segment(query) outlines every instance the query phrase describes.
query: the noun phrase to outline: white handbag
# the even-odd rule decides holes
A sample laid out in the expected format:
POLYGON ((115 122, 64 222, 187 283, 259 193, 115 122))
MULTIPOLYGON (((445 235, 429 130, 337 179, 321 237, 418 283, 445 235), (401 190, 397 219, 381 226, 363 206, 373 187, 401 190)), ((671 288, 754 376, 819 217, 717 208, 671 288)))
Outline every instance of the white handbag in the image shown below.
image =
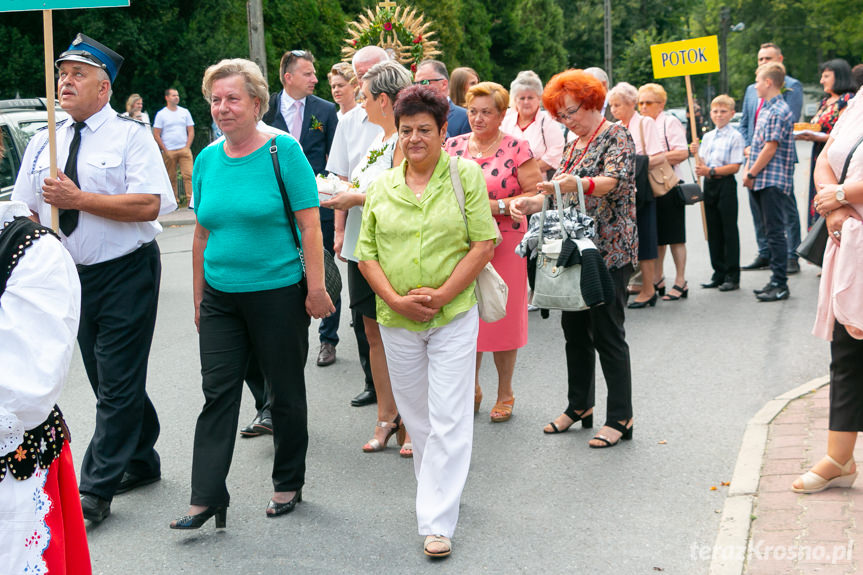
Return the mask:
MULTIPOLYGON (((564 225, 563 203, 559 183, 553 179, 556 203, 560 219, 561 239, 543 237, 546 215, 546 202, 543 202, 540 225, 540 231, 536 263, 536 271, 532 304, 540 308, 568 311, 582 311, 588 309, 581 292, 581 263, 565 267, 557 265, 565 239, 571 239, 580 253, 587 249, 596 249, 591 239, 570 237, 564 225)), ((584 211, 585 203, 581 179, 576 177, 580 210, 584 211)))
MULTIPOLYGON (((505 317, 508 294, 508 286, 491 264, 487 263, 476 278, 475 293, 480 318, 487 323, 493 323, 505 317)), ((466 227, 467 223, 465 211, 465 196, 457 166, 458 157, 451 157, 449 167, 453 187, 466 227)), ((495 247, 503 240, 499 229, 497 229, 497 237, 495 241, 495 247)))

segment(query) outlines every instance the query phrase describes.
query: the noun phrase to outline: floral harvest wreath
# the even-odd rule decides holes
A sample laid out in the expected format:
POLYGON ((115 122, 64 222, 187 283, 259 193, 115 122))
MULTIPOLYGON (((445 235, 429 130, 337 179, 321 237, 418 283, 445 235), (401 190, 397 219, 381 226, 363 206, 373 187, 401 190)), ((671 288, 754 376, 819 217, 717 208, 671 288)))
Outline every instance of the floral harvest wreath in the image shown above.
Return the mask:
POLYGON ((345 39, 347 45, 342 48, 343 61, 350 62, 354 54, 360 49, 369 45, 377 45, 387 50, 392 50, 399 62, 406 65, 410 64, 411 71, 415 72, 417 66, 422 60, 440 54, 437 41, 428 39, 436 33, 428 30, 432 22, 423 20, 423 15, 414 8, 403 7, 390 0, 384 0, 377 5, 374 12, 368 7, 365 14, 360 14, 357 20, 348 24, 349 38, 345 39))

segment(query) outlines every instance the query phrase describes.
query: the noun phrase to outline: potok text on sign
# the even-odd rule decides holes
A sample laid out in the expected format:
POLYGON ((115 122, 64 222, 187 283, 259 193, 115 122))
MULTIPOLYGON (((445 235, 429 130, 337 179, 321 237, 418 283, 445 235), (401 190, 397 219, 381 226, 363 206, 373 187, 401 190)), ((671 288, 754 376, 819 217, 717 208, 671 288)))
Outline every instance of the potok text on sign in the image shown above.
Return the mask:
POLYGON ((654 74, 654 78, 662 78, 718 72, 720 67, 717 35, 698 38, 655 45, 651 46, 651 54, 654 74))

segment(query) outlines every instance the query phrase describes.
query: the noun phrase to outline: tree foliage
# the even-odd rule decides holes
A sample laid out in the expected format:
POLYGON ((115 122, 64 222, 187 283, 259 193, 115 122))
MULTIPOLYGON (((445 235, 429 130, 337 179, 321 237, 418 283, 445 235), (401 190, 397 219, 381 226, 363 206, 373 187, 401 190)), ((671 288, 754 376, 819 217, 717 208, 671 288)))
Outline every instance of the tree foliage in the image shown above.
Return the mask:
MULTIPOLYGON (((731 24, 744 23, 744 31, 727 33, 729 92, 739 100, 754 74, 756 52, 762 42, 773 41, 782 47, 788 72, 805 83, 816 84, 819 61, 842 56, 853 65, 863 60, 863 15, 859 0, 619 0, 612 0, 613 80, 639 84, 653 80, 648 48, 651 44, 719 33, 720 8, 729 7, 731 24)), ((151 117, 163 104, 163 89, 176 87, 199 125, 209 125, 208 109, 199 92, 203 69, 222 58, 248 56, 246 0, 132 0, 130 8, 54 11, 55 49, 60 53, 79 30, 118 50, 127 59, 114 86, 113 107, 121 111, 130 92, 141 93, 151 117)), ((474 67, 483 79, 508 85, 520 70, 533 69, 545 80, 568 67, 604 66, 603 0, 407 0, 434 21, 443 61, 451 68, 462 65, 474 67)), ((320 81, 317 91, 322 98, 330 96, 325 76, 331 65, 340 59, 347 23, 377 0, 264 0, 268 76, 272 90, 279 90, 278 63, 284 50, 305 48, 314 52, 320 81)), ((41 13, 33 12, 0 14, 0 34, 7 39, 0 65, 0 97, 44 95, 41 13)), ((695 90, 704 100, 719 88, 719 74, 693 77, 695 90)), ((682 105, 684 91, 682 78, 663 80, 671 105, 682 105)))

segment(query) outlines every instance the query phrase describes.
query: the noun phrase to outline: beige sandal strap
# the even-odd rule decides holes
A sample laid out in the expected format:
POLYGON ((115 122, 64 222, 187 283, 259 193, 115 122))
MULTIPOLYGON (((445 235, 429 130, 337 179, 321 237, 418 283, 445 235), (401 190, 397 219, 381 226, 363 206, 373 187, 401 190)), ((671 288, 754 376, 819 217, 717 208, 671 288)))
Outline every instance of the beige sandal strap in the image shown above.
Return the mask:
POLYGON ((836 467, 840 470, 842 475, 846 475, 849 474, 854 461, 853 456, 843 465, 829 455, 824 456, 836 467))

